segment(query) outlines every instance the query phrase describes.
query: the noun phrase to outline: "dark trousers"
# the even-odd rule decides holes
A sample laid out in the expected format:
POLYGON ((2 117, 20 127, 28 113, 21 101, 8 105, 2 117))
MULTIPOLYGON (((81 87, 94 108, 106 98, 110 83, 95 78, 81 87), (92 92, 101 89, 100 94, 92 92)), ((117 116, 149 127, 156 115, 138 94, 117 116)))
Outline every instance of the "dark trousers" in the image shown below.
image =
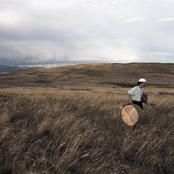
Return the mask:
POLYGON ((143 110, 143 106, 142 102, 136 101, 133 100, 133 104, 135 104, 141 107, 142 111, 143 110))

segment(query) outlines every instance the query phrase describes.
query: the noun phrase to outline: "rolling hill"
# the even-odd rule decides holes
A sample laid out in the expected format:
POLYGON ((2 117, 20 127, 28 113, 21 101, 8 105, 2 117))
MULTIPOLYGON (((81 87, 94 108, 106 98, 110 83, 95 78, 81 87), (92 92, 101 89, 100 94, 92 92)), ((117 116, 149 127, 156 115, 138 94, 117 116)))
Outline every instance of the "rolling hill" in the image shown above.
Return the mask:
POLYGON ((129 87, 136 84, 137 80, 141 77, 146 78, 149 86, 160 87, 167 87, 174 88, 174 64, 152 63, 134 63, 124 64, 110 63, 111 64, 102 63, 100 64, 80 64, 68 66, 52 68, 50 69, 41 69, 37 68, 33 69, 27 69, 8 73, 0 74, 1 86, 8 86, 8 85, 17 87, 21 86, 26 87, 24 86, 37 87, 48 87, 73 86, 98 86, 129 87))

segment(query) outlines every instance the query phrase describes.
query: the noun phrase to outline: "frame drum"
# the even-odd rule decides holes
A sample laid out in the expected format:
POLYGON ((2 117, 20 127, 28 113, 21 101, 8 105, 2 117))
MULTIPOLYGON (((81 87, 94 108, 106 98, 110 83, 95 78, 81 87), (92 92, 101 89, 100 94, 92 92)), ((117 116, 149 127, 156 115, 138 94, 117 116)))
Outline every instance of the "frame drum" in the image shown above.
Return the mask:
POLYGON ((123 120, 127 125, 132 126, 136 124, 137 122, 141 120, 143 116, 143 112, 141 108, 137 105, 133 104, 134 105, 127 105, 122 108, 121 115, 123 120))

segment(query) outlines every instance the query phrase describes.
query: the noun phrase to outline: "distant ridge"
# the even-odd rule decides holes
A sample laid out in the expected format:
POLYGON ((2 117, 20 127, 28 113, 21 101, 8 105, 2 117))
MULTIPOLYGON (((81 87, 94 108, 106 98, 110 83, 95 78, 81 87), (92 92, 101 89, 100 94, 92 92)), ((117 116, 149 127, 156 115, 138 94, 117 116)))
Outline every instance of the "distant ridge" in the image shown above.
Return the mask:
MULTIPOLYGON (((10 66, 0 65, 0 73, 11 72, 22 70, 27 69, 31 69, 35 67, 23 67, 15 66, 10 66)), ((38 67, 36 67, 36 68, 40 68, 38 67)))

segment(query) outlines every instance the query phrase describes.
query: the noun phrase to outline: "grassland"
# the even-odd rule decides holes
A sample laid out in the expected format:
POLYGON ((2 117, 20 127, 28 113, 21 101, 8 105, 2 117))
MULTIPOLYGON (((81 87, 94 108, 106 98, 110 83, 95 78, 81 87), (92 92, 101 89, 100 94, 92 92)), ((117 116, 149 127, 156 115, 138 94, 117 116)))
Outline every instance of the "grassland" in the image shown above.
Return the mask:
MULTIPOLYGON (((174 170, 174 110, 173 106, 174 94, 174 89, 167 86, 156 88, 147 85, 146 91, 149 97, 149 101, 157 104, 159 109, 155 110, 149 106, 144 105, 144 116, 142 122, 133 127, 127 126, 123 121, 120 114, 121 108, 124 104, 128 102, 126 95, 128 88, 113 84, 99 84, 103 81, 112 83, 113 79, 105 79, 110 67, 101 73, 99 69, 95 75, 95 69, 87 65, 88 73, 84 73, 84 65, 80 65, 83 67, 71 67, 63 69, 58 68, 47 70, 29 70, 5 74, 0 76, 3 82, 0 87, 0 174, 61 174, 118 174, 122 173, 127 174, 160 174, 167 173, 172 174, 174 170), (89 74, 89 69, 93 70, 89 74), (89 77, 89 80, 83 77, 89 77), (8 83, 5 80, 9 79, 8 83)), ((125 83, 125 81, 121 81, 118 83, 125 83)))

